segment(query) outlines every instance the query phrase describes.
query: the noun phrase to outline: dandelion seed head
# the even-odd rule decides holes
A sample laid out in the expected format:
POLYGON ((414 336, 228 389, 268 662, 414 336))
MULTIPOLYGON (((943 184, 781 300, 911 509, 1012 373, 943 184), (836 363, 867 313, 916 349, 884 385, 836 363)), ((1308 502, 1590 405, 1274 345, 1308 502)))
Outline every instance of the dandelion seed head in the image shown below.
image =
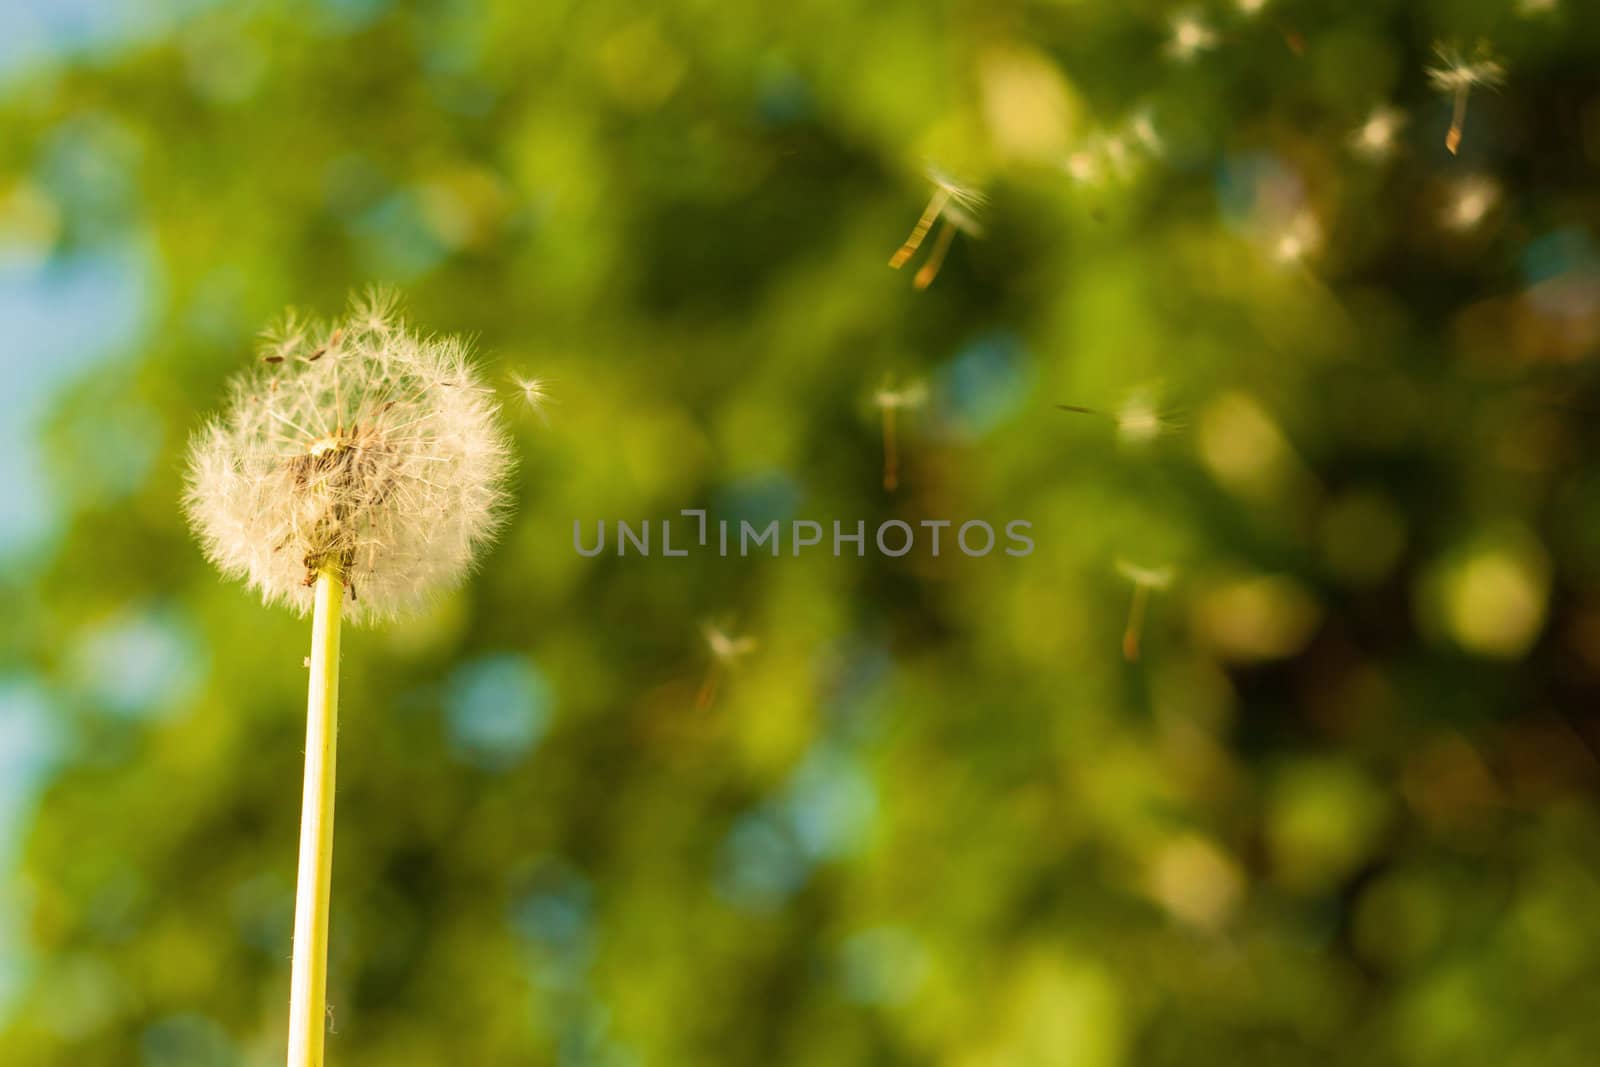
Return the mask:
POLYGON ((755 650, 756 644, 755 638, 748 636, 733 637, 726 630, 714 624, 706 623, 702 628, 705 641, 713 659, 726 665, 732 665, 755 650))
POLYGON ((1175 576, 1175 571, 1171 566, 1151 567, 1140 565, 1125 559, 1118 559, 1115 564, 1117 572, 1135 585, 1154 590, 1161 590, 1168 587, 1175 576))
POLYGON ((550 402, 548 380, 540 376, 524 377, 514 373, 510 376, 512 382, 528 407, 532 411, 544 422, 548 425, 548 414, 547 409, 550 402))
POLYGON ((919 381, 910 383, 896 390, 886 385, 874 392, 873 405, 881 409, 902 409, 919 407, 926 401, 927 391, 924 383, 919 381))
POLYGON ((1141 445, 1150 443, 1167 430, 1168 422, 1156 405, 1154 398, 1147 389, 1138 389, 1131 393, 1116 410, 1114 417, 1118 439, 1125 445, 1141 445))
POLYGON ((988 197, 977 184, 959 180, 940 168, 929 163, 923 170, 927 179, 954 204, 967 210, 968 214, 974 214, 981 210, 988 202, 988 197))
POLYGON ((460 579, 500 526, 511 459, 492 393, 479 379, 459 338, 424 338, 404 327, 391 294, 378 292, 354 303, 343 322, 329 328, 290 315, 263 339, 261 364, 235 378, 226 409, 197 434, 191 444, 184 507, 209 559, 227 575, 245 579, 270 604, 284 603, 304 613, 312 606, 314 576, 323 568, 337 568, 352 591, 344 612, 357 623, 400 613, 460 579))
POLYGON ((1506 68, 1488 50, 1486 46, 1481 45, 1470 60, 1455 46, 1439 44, 1434 47, 1438 62, 1425 70, 1432 85, 1441 92, 1457 92, 1478 86, 1494 87, 1504 84, 1506 68))

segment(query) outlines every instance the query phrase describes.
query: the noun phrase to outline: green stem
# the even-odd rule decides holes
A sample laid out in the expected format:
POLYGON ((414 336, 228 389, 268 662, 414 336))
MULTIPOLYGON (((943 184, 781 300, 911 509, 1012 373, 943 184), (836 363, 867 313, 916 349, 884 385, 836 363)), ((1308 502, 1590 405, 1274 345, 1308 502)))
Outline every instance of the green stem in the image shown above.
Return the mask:
POLYGON ((307 715, 307 733, 293 949, 287 1067, 320 1067, 323 1063, 329 910, 332 865, 342 577, 336 569, 323 568, 316 580, 307 715))

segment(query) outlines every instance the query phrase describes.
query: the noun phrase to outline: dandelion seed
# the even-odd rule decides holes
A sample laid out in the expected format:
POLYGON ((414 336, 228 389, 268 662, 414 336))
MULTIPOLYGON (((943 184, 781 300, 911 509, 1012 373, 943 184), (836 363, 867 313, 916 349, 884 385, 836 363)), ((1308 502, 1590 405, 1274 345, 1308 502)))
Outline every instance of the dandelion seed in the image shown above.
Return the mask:
POLYGON ((1151 592, 1165 589, 1170 585, 1175 573, 1171 567, 1150 568, 1138 565, 1125 560, 1119 560, 1116 565, 1118 572, 1133 584, 1134 588, 1124 632, 1122 646, 1124 658, 1131 663, 1139 659, 1141 647, 1142 634, 1148 599, 1151 592))
POLYGON ((1118 409, 1115 416, 1118 438, 1125 444, 1144 444, 1154 440, 1163 432, 1164 422, 1151 397, 1147 392, 1140 390, 1131 394, 1118 409))
POLYGON ((291 315, 265 340, 266 352, 281 359, 234 381, 229 409, 197 434, 190 449, 186 509, 210 559, 227 575, 242 577, 270 603, 285 603, 305 613, 313 606, 312 583, 323 568, 335 568, 352 594, 345 616, 357 621, 394 615, 461 577, 498 527, 509 457, 491 394, 478 380, 459 339, 425 339, 406 330, 395 315, 393 297, 379 292, 355 304, 343 327, 326 332, 291 315))
POLYGON ((1131 170, 1130 150, 1125 139, 1120 136, 1110 136, 1103 141, 1103 149, 1106 160, 1113 171, 1119 178, 1126 178, 1131 170))
POLYGON ((1175 16, 1170 25, 1167 53, 1178 62, 1191 62, 1199 53, 1212 49, 1218 42, 1218 34, 1195 13, 1187 12, 1175 16))
POLYGON ((1164 150, 1164 144, 1149 114, 1144 111, 1133 117, 1129 124, 1129 129, 1133 138, 1152 156, 1160 156, 1164 150))
POLYGON ((975 187, 958 182, 940 170, 930 167, 925 173, 934 186, 933 195, 902 246, 890 257, 889 266, 894 269, 901 269, 916 252, 935 225, 940 227, 928 258, 914 277, 913 284, 919 290, 927 288, 937 275, 957 230, 974 237, 981 236, 982 228, 975 215, 987 201, 987 197, 975 187))
POLYGON ((1309 211, 1300 211, 1272 239, 1272 255, 1279 263, 1286 265, 1298 264, 1320 247, 1322 238, 1321 225, 1309 211))
POLYGON ((1364 157, 1373 160, 1385 159, 1393 152, 1398 134, 1405 124, 1405 115, 1400 111, 1385 104, 1375 108, 1361 125, 1351 134, 1350 143, 1353 150, 1364 157))
POLYGON ((710 660, 705 678, 697 695, 696 707, 704 711, 712 705, 724 674, 736 668, 739 661, 754 651, 757 643, 753 637, 747 636, 733 637, 724 629, 714 624, 707 623, 702 626, 702 632, 710 654, 710 660))
POLYGON ((1480 224, 1499 202, 1500 192, 1498 185, 1490 179, 1479 175, 1459 180, 1452 192, 1446 206, 1444 221, 1448 228, 1461 232, 1471 230, 1480 224))
POLYGON ((1095 152, 1088 149, 1072 152, 1063 163, 1063 168, 1069 176, 1081 184, 1097 185, 1103 178, 1103 168, 1095 152))
POLYGON ((912 383, 900 390, 891 389, 887 382, 874 394, 873 403, 882 413, 884 459, 883 486, 886 491, 894 492, 897 488, 899 479, 899 462, 896 411, 920 406, 926 400, 926 388, 920 383, 912 383))
POLYGON ((547 379, 540 376, 523 377, 513 372, 509 377, 530 410, 540 418, 541 422, 548 426, 549 422, 547 408, 550 402, 547 379))
POLYGON ((1132 391, 1113 413, 1085 406, 1057 404, 1059 410, 1108 418, 1113 422, 1119 442, 1125 445, 1145 445, 1171 429, 1172 420, 1161 412, 1155 402, 1152 390, 1142 387, 1132 391))
POLYGON ((1473 59, 1469 61, 1455 47, 1439 44, 1434 47, 1439 62, 1425 71, 1436 90, 1453 94, 1454 100, 1452 121, 1446 135, 1445 146, 1451 154, 1457 154, 1462 137, 1468 97, 1473 86, 1496 87, 1504 83, 1505 71, 1503 65, 1491 54, 1486 45, 1480 44, 1473 59))

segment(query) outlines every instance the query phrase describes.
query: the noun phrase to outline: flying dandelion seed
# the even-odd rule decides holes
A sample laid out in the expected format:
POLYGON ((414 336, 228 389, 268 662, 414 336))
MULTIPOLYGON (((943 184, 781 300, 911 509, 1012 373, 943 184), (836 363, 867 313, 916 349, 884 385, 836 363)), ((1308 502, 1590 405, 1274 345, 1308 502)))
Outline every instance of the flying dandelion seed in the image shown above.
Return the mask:
POLYGON ((1112 421, 1119 442, 1124 445, 1137 446, 1149 444, 1172 428, 1173 421, 1158 408, 1151 390, 1141 388, 1130 392, 1123 402, 1112 412, 1079 405, 1057 404, 1057 408, 1067 412, 1107 418, 1112 421))
POLYGON ((509 377, 529 409, 547 426, 549 425, 548 406, 551 401, 548 389, 548 380, 539 376, 525 377, 514 373, 509 377))
POLYGON ((1375 108, 1361 125, 1350 135, 1350 145, 1357 154, 1374 161, 1387 158, 1394 150, 1398 135, 1406 121, 1403 112, 1386 104, 1375 108))
POLYGON ((1173 581, 1174 571, 1169 567, 1151 568, 1138 565, 1125 560, 1119 560, 1116 565, 1117 571, 1134 586, 1123 637, 1122 646, 1124 658, 1129 662, 1137 661, 1140 656, 1143 626, 1150 592, 1166 589, 1173 581))
POLYGON ((1133 117, 1129 123, 1129 130, 1134 140, 1152 156, 1160 156, 1164 150, 1164 144, 1149 114, 1142 112, 1133 117))
POLYGON ((1162 434, 1165 428, 1165 422, 1149 392, 1142 390, 1137 390, 1128 396, 1115 412, 1115 419, 1118 439, 1125 445, 1142 445, 1153 441, 1162 434))
POLYGON ((696 707, 701 710, 710 708, 718 692, 723 675, 735 669, 739 661, 756 649, 756 640, 750 636, 733 637, 724 629, 714 624, 703 624, 702 631, 710 656, 707 672, 697 695, 696 707))
POLYGON ((938 223, 939 230, 927 259, 914 277, 913 284, 919 290, 926 289, 937 276, 957 230, 974 237, 982 236, 982 228, 975 215, 987 202, 987 196, 975 187, 958 182, 940 170, 931 167, 926 170, 927 179, 934 185, 934 192, 927 206, 903 244, 889 259, 889 266, 894 269, 901 269, 917 251, 932 228, 938 223))
POLYGON ((1168 42, 1166 48, 1168 55, 1180 62, 1190 62, 1201 53, 1215 47, 1219 39, 1217 33, 1197 15, 1191 12, 1176 15, 1170 24, 1168 42))
POLYGON ((1068 155, 1063 163, 1063 168, 1072 179, 1080 184, 1097 185, 1103 180, 1103 168, 1096 152, 1090 149, 1082 149, 1068 155))
POLYGON ((872 404, 882 412, 884 459, 883 486, 886 491, 893 492, 898 488, 899 476, 899 464, 897 422, 896 411, 918 407, 926 401, 926 388, 921 382, 912 383, 899 390, 891 389, 887 382, 874 395, 872 404))
POLYGON ((1500 187, 1491 179, 1479 175, 1463 179, 1456 184, 1446 204, 1444 219, 1445 225, 1452 230, 1463 232, 1476 228, 1495 207, 1500 199, 1500 187))
POLYGON ((467 361, 467 345, 456 338, 427 339, 408 331, 397 317, 392 297, 377 293, 356 304, 343 324, 328 330, 290 316, 265 341, 262 367, 234 380, 229 408, 196 436, 190 451, 185 507, 210 559, 226 574, 243 578, 270 603, 284 603, 304 613, 312 608, 315 577, 324 568, 336 568, 352 596, 344 616, 358 622, 398 614, 459 579, 499 526, 510 456, 492 395, 467 361))
POLYGON ((1285 265, 1299 264, 1321 247, 1322 233, 1320 223, 1309 211, 1300 211, 1272 238, 1271 247, 1273 258, 1279 263, 1285 265))
POLYGON ((1115 135, 1104 138, 1103 147, 1103 152, 1109 166, 1118 178, 1127 178, 1132 170, 1131 153, 1127 142, 1122 136, 1115 135))
POLYGON ((1439 91, 1453 94, 1454 101, 1452 121, 1446 135, 1445 146, 1452 155, 1458 152, 1462 137, 1468 99, 1471 89, 1476 86, 1488 88, 1498 87, 1504 83, 1505 73, 1504 67, 1490 52, 1486 45, 1480 44, 1473 59, 1469 61, 1455 47, 1439 44, 1434 47, 1439 62, 1426 70, 1430 83, 1439 91))

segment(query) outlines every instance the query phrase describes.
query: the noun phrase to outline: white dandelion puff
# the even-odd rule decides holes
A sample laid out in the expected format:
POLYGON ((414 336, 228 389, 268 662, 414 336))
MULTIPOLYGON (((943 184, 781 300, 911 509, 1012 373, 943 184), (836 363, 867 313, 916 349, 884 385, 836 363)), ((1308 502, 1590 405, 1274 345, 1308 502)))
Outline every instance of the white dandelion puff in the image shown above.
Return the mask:
POLYGON ((316 576, 323 571, 336 571, 351 594, 344 615, 356 621, 393 616, 459 580, 500 526, 511 457, 492 394, 468 361, 467 345, 457 338, 424 338, 404 327, 391 294, 378 291, 354 303, 344 321, 330 329, 289 316, 265 338, 261 365, 235 379, 226 410, 197 434, 191 445, 185 507, 208 556, 226 575, 244 578, 269 604, 284 603, 304 614, 312 608, 316 576))
POLYGON ((1425 71, 1435 89, 1454 95, 1452 122, 1446 134, 1445 144, 1450 154, 1457 154, 1462 137, 1468 97, 1472 88, 1479 85, 1488 88, 1503 85, 1505 77, 1505 69, 1501 62, 1493 56, 1486 45, 1480 44, 1474 56, 1469 61, 1456 47, 1440 44, 1434 47, 1439 62, 1425 71))

